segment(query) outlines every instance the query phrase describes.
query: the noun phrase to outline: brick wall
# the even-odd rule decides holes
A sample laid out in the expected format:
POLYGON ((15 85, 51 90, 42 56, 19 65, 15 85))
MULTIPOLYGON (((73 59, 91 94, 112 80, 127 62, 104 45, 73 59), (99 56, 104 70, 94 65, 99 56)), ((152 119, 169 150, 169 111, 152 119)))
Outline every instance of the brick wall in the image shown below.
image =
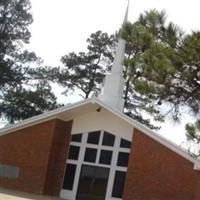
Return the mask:
POLYGON ((0 177, 0 187, 5 187, 24 191, 29 192, 43 194, 58 194, 58 187, 61 187, 62 180, 61 175, 64 169, 67 146, 71 131, 72 121, 68 122, 64 122, 59 120, 52 120, 47 122, 46 122, 29 127, 15 132, 0 136, 0 163, 18 167, 20 168, 20 173, 18 178, 4 178, 0 177), (58 164, 58 169, 55 170, 55 164, 58 164), (55 183, 52 187, 52 181, 55 181, 55 183), (59 154, 58 156, 54 157, 55 154, 59 154), (59 147, 55 146, 59 144, 59 147))
POLYGON ((67 158, 68 149, 70 140, 70 136, 72 124, 72 121, 67 122, 57 121, 57 122, 55 126, 54 136, 53 140, 50 154, 49 159, 49 163, 47 173, 44 190, 44 194, 53 195, 59 195, 61 187, 62 187, 63 179, 64 175, 65 165, 67 158), (66 133, 66 127, 68 132, 66 133))
POLYGON ((193 170, 193 164, 164 146, 142 133, 139 130, 135 129, 133 136, 132 146, 129 161, 128 169, 124 191, 124 195, 123 200, 200 200, 200 172, 193 170))

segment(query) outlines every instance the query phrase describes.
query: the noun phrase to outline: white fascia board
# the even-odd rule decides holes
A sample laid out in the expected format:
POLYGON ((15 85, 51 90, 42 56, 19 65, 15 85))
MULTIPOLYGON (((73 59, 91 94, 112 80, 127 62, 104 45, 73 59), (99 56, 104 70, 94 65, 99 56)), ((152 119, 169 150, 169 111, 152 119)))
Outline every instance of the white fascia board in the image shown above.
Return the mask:
MULTIPOLYGON (((158 142, 160 143, 174 152, 183 157, 189 161, 195 164, 197 163, 197 160, 189 155, 189 153, 185 150, 169 140, 165 138, 157 133, 146 127, 140 123, 132 119, 126 115, 117 111, 110 107, 106 105, 98 99, 96 99, 96 101, 97 103, 111 112, 129 123, 133 125, 134 128, 136 128, 142 132, 146 135, 158 142)), ((200 166, 200 161, 199 164, 200 166)))
POLYGON ((194 164, 194 170, 199 171, 200 171, 200 160, 199 161, 198 158, 194 164))
POLYGON ((11 132, 34 125, 38 124, 42 122, 49 121, 49 120, 57 118, 58 115, 62 113, 66 112, 74 108, 87 104, 91 102, 91 99, 87 99, 87 100, 80 101, 76 103, 59 108, 33 117, 29 118, 15 124, 9 125, 1 129, 0 130, 0 136, 7 134, 11 132))
POLYGON ((0 136, 25 128, 42 122, 48 121, 48 120, 57 118, 58 115, 64 112, 70 111, 71 109, 91 103, 93 104, 97 104, 102 107, 106 109, 115 115, 124 120, 133 126, 133 128, 136 128, 151 138, 160 143, 174 152, 188 160, 195 164, 196 167, 198 162, 200 166, 200 162, 199 162, 194 158, 190 156, 188 152, 172 142, 157 133, 146 127, 140 123, 132 119, 126 115, 110 107, 98 99, 96 98, 91 98, 60 108, 56 109, 40 115, 27 119, 15 124, 11 125, 0 130, 0 136))

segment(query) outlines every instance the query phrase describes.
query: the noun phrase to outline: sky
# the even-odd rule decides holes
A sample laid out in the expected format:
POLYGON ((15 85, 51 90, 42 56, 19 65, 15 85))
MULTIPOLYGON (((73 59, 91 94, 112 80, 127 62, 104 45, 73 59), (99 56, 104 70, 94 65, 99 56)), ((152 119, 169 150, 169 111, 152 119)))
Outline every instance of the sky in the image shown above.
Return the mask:
MULTIPOLYGON (((60 65, 60 57, 72 51, 84 51, 86 48, 86 40, 90 35, 98 30, 101 30, 110 34, 115 33, 121 26, 125 12, 127 0, 31 0, 32 7, 31 11, 33 15, 34 21, 30 28, 32 34, 30 46, 38 55, 42 57, 47 65, 60 65)), ((200 12, 199 11, 200 4, 199 0, 134 0, 130 0, 129 19, 130 22, 134 22, 138 18, 139 14, 145 12, 143 11, 155 8, 160 11, 163 10, 167 11, 168 19, 181 27, 184 31, 189 32, 192 30, 197 30, 199 27, 200 12)))
MULTIPOLYGON (((36 52, 44 61, 44 65, 57 66, 61 65, 60 60, 61 56, 73 51, 77 52, 86 50, 86 39, 93 33, 99 30, 112 34, 118 30, 122 24, 127 4, 127 0, 31 0, 32 7, 31 11, 33 15, 34 21, 30 28, 31 34, 32 36, 28 48, 36 52)), ((130 0, 129 15, 128 20, 133 23, 138 17, 140 13, 144 13, 144 11, 152 9, 165 10, 168 16, 168 20, 173 22, 181 27, 184 32, 189 33, 193 30, 198 30, 200 25, 199 18, 200 20, 200 11, 199 13, 200 4, 199 0, 138 0, 130 0)), ((182 144, 182 141, 185 140, 184 131, 184 126, 180 126, 169 119, 163 126, 160 132, 169 139, 174 141, 178 144, 182 144)), ((185 123, 190 121, 193 119, 186 114, 182 116, 182 122, 185 123)), ((66 99, 69 101, 75 101, 81 99, 76 95, 66 99)), ((65 97, 59 97, 59 101, 64 101, 65 97)), ((57 88, 57 93, 63 92, 58 88, 57 88)))

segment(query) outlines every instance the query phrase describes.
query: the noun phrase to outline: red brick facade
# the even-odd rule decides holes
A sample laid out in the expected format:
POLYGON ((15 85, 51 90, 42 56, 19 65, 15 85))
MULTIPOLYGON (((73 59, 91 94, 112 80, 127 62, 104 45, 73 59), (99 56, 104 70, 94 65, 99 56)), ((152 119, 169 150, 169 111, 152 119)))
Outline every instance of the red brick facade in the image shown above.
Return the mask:
POLYGON ((139 131, 140 130, 135 129, 133 136, 132 146, 129 161, 128 169, 124 191, 124 195, 123 200, 200 200, 200 172, 193 170, 193 164, 161 144, 152 139, 139 131))
MULTIPOLYGON (((65 165, 70 138, 72 125, 72 121, 51 120, 43 123, 26 128, 1 136, 0 137, 0 164, 15 166, 20 168, 20 173, 18 178, 6 178, 0 177, 0 187, 4 187, 21 190, 27 192, 58 196, 61 188, 64 174, 65 165)), ((136 129, 134 129, 132 144, 124 190, 123 200, 200 200, 200 172, 193 170, 193 163, 192 163, 158 142, 136 129)))
POLYGON ((5 187, 9 188, 22 190, 28 192, 43 194, 54 195, 58 195, 62 184, 64 169, 70 137, 71 129, 72 125, 72 121, 66 122, 59 120, 53 120, 46 122, 26 128, 20 130, 0 137, 0 164, 4 164, 19 167, 20 169, 19 178, 0 178, 0 187, 5 187))

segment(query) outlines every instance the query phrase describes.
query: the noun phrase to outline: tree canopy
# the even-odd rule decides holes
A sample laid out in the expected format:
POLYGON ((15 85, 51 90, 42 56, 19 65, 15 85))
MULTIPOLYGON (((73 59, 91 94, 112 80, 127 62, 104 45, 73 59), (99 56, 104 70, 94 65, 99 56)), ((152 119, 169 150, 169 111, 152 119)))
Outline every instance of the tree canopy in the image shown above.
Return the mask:
MULTIPOLYGON (((195 78, 197 70, 191 73, 191 64, 192 60, 198 60, 198 50, 194 51, 199 48, 190 45, 195 45, 198 40, 198 33, 185 35, 178 26, 170 22, 166 24, 166 15, 165 11, 159 12, 155 10, 151 10, 140 15, 137 21, 133 23, 126 23, 119 32, 118 36, 126 40, 126 57, 124 61, 124 75, 126 82, 124 94, 125 102, 125 111, 128 115, 152 128, 159 128, 152 125, 148 119, 144 119, 142 113, 145 112, 150 113, 154 120, 164 121, 166 113, 171 113, 175 120, 179 120, 180 110, 180 105, 189 106, 194 113, 198 106, 198 94, 194 91, 198 84, 198 77, 195 78), (170 110, 164 113, 161 108, 163 104, 168 106, 170 110)), ((90 36, 87 40, 88 43, 87 52, 81 52, 77 54, 73 52, 62 57, 61 60, 65 67, 56 75, 58 83, 67 88, 66 93, 70 90, 78 89, 83 92, 84 98, 88 98, 93 93, 98 92, 107 68, 110 68, 113 58, 113 53, 115 49, 116 39, 114 36, 109 36, 105 33, 98 31, 90 36)))
MULTIPOLYGON (((198 120, 200 112, 200 58, 199 54, 200 46, 200 32, 197 31, 190 34, 183 34, 180 28, 171 22, 167 24, 165 12, 159 12, 155 10, 152 10, 140 15, 139 20, 133 23, 126 24, 121 31, 121 36, 126 40, 129 53, 124 61, 127 68, 126 74, 129 78, 131 86, 131 89, 128 96, 134 99, 139 95, 139 103, 138 105, 153 113, 155 118, 161 119, 165 116, 160 108, 162 104, 169 108, 168 113, 172 114, 174 120, 179 120, 181 113, 181 108, 185 106, 189 107, 193 114, 195 114, 198 120), (145 104, 141 104, 143 100, 145 104)), ((195 137, 195 135, 199 129, 199 123, 198 121, 193 125, 186 125, 190 139, 195 137)))
POLYGON ((60 72, 56 74, 56 81, 61 85, 68 89, 64 92, 67 94, 70 90, 74 90, 78 89, 83 97, 83 98, 87 98, 93 94, 100 92, 100 85, 102 84, 105 73, 110 67, 112 63, 113 59, 113 53, 115 49, 115 43, 116 39, 113 35, 109 36, 108 34, 101 31, 98 31, 90 35, 90 36, 87 40, 88 45, 87 46, 87 52, 80 52, 78 53, 72 52, 66 55, 61 58, 61 62, 64 64, 64 68, 60 68, 60 72))
POLYGON ((138 113, 141 109, 145 110, 153 115, 155 120, 162 120, 164 116, 160 111, 159 105, 169 97, 173 102, 173 94, 170 93, 171 89, 175 86, 171 81, 175 79, 175 68, 174 66, 176 59, 175 53, 182 38, 182 33, 179 28, 172 23, 166 24, 166 15, 164 11, 160 13, 156 10, 152 10, 140 15, 138 20, 132 24, 133 23, 126 23, 120 33, 122 37, 126 40, 127 46, 127 55, 125 60, 127 83, 127 89, 126 98, 127 106, 129 101, 131 101, 130 111, 138 113))
POLYGON ((29 52, 23 46, 28 43, 31 35, 28 29, 33 20, 30 10, 31 6, 29 0, 0 0, 0 116, 7 119, 12 123, 17 120, 25 119, 34 115, 39 114, 46 110, 52 109, 57 107, 56 103, 56 99, 51 90, 49 83, 44 80, 42 80, 36 76, 37 72, 36 68, 40 65, 40 58, 38 58, 34 52, 29 52), (31 75, 35 71, 34 79, 31 75))
POLYGON ((151 128, 155 128, 148 119, 144 119, 142 113, 146 112, 151 114, 155 120, 164 121, 166 113, 163 112, 163 104, 167 113, 171 113, 174 119, 178 120, 180 116, 182 106, 188 106, 197 119, 196 123, 186 125, 186 129, 188 134, 188 138, 198 143, 200 142, 199 136, 200 104, 200 32, 196 31, 189 34, 184 34, 178 26, 171 22, 166 23, 166 13, 153 10, 141 14, 136 22, 124 24, 117 35, 109 35, 101 31, 91 34, 87 41, 87 51, 78 53, 72 52, 66 55, 62 56, 61 61, 64 66, 59 68, 43 67, 41 64, 41 59, 33 52, 28 51, 24 47, 29 41, 31 35, 28 29, 33 20, 30 10, 30 0, 0 0, 0 116, 6 118, 12 123, 18 120, 24 119, 58 107, 55 95, 52 93, 49 81, 54 81, 65 88, 65 94, 74 90, 81 92, 82 98, 87 98, 94 94, 99 93, 106 72, 109 71, 112 65, 117 37, 122 37, 126 42, 126 53, 124 63, 124 77, 126 81, 124 94, 125 102, 125 113, 137 120, 145 124, 151 128))

